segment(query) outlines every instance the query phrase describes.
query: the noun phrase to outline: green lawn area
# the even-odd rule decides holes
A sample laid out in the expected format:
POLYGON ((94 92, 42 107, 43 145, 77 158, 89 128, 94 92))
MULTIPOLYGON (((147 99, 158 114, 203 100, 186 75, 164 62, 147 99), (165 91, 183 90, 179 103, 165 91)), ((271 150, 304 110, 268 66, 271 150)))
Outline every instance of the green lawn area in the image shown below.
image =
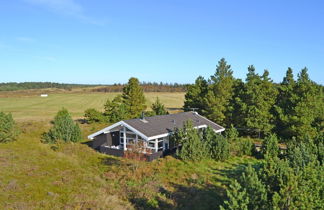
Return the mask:
MULTIPOLYGON (((156 208, 169 209, 217 209, 225 197, 225 189, 231 179, 241 173, 243 166, 250 162, 258 161, 251 157, 234 157, 226 161, 220 162, 209 160, 201 162, 184 162, 173 157, 169 156, 149 163, 104 155, 94 151, 85 144, 80 143, 70 144, 62 144, 54 149, 47 145, 40 142, 41 134, 49 128, 48 123, 34 122, 19 122, 22 132, 16 143, 0 144, 0 209, 22 208, 27 209, 79 209, 83 208, 124 209, 152 209, 156 208)), ((81 125, 85 136, 91 132, 93 125, 81 125)))
MULTIPOLYGON (((11 112, 15 120, 24 121, 32 120, 34 121, 45 120, 47 121, 53 118, 59 109, 63 107, 67 108, 74 118, 81 118, 87 108, 95 108, 102 111, 104 103, 108 98, 111 99, 119 93, 91 93, 87 92, 83 93, 55 93, 51 94, 46 98, 41 98, 39 94, 31 95, 29 94, 25 96, 21 95, 22 94, 16 95, 13 91, 11 96, 4 97, 0 97, 0 111, 11 112)), ((184 93, 167 93, 149 92, 144 94, 146 95, 148 108, 152 104, 157 97, 159 97, 161 101, 171 112, 182 107, 184 99, 184 93)))

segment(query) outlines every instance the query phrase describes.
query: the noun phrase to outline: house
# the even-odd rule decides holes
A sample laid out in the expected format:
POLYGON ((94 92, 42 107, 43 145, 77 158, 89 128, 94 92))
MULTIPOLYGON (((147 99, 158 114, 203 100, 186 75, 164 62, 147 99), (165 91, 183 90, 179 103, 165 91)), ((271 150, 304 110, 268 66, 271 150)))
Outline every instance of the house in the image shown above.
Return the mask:
POLYGON ((139 148, 138 145, 140 145, 140 153, 146 156, 149 161, 157 158, 163 156, 163 153, 174 148, 170 145, 169 138, 175 128, 182 128, 186 121, 192 121, 194 128, 199 129, 203 129, 209 126, 217 133, 222 133, 225 129, 221 126, 211 121, 195 112, 181 112, 181 113, 165 115, 161 115, 150 117, 145 117, 134 119, 120 121, 97 132, 90 135, 88 137, 92 142, 92 147, 100 152, 116 156, 124 156, 125 152, 134 150, 139 148))

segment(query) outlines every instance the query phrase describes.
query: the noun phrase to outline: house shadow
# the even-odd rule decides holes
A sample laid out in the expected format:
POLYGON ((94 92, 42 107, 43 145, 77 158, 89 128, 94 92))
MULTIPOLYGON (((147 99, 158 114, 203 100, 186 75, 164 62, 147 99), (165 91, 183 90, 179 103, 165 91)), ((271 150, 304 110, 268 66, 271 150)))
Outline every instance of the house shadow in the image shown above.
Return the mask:
POLYGON ((159 192, 162 196, 172 201, 171 203, 159 197, 154 199, 154 203, 146 198, 135 198, 130 200, 136 209, 171 209, 196 210, 194 209, 200 210, 219 209, 219 207, 223 202, 223 201, 226 196, 225 190, 219 186, 211 185, 212 184, 201 186, 193 185, 189 184, 188 186, 175 183, 173 183, 171 187, 175 190, 170 191, 160 186, 159 192))
POLYGON ((92 144, 93 140, 88 140, 90 141, 81 142, 81 144, 86 145, 91 148, 92 148, 92 144))
POLYGON ((83 118, 79 118, 75 120, 77 122, 81 124, 84 124, 88 123, 86 119, 83 118))
POLYGON ((183 108, 167 107, 166 108, 167 110, 172 111, 183 111, 183 108))
POLYGON ((118 158, 117 158, 110 156, 105 156, 107 157, 102 157, 100 158, 100 162, 105 165, 111 166, 116 165, 114 166, 119 165, 117 166, 122 165, 121 159, 120 161, 118 158))

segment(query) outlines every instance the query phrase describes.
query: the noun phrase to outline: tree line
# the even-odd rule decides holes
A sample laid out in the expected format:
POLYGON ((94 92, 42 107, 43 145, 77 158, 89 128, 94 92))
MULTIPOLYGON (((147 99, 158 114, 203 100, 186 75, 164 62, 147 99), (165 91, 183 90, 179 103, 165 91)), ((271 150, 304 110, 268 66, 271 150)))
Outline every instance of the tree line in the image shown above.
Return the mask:
POLYGON ((273 82, 269 76, 269 70, 264 70, 263 74, 259 75, 252 64, 248 67, 245 82, 240 79, 234 78, 231 67, 223 57, 218 63, 215 74, 206 79, 200 76, 197 78, 194 84, 188 86, 185 98, 184 109, 189 110, 197 107, 197 111, 211 120, 227 127, 233 126, 250 134, 257 131, 264 136, 273 132, 283 139, 300 138, 307 136, 314 137, 323 132, 324 126, 324 107, 323 86, 316 83, 310 79, 306 68, 302 69, 298 74, 295 80, 292 69, 288 68, 286 74, 281 83, 277 84, 273 82))
MULTIPOLYGON (((73 88, 96 87, 90 90, 93 92, 122 92, 124 87, 128 84, 122 84, 118 83, 111 85, 93 84, 67 84, 63 83, 45 82, 23 82, 19 83, 15 82, 10 82, 8 83, 0 83, 0 91, 11 91, 22 90, 37 89, 54 88, 68 90, 72 90, 73 88)), ((187 85, 185 84, 171 83, 167 83, 159 82, 161 83, 153 82, 141 82, 140 85, 145 92, 185 92, 187 85)))
POLYGON ((23 82, 21 83, 11 82, 9 83, 0 83, 0 91, 9 91, 22 90, 35 89, 54 88, 70 90, 73 88, 80 87, 88 87, 93 85, 72 84, 57 83, 49 82, 23 82))
MULTIPOLYGON (((167 83, 159 82, 161 83, 153 82, 141 82, 140 85, 142 88, 144 92, 185 92, 186 90, 187 85, 183 84, 173 83, 167 83)), ((95 88, 91 91, 96 92, 122 92, 124 88, 127 84, 112 84, 114 85, 111 85, 95 88)))

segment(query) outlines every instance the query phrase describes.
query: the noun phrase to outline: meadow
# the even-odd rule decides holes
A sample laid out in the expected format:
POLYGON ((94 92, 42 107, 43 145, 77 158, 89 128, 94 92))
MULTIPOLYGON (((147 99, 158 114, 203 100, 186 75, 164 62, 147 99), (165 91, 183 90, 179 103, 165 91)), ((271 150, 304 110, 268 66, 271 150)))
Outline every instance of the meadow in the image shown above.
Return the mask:
MULTIPOLYGON (((68 91, 42 90, 30 91, 15 91, 4 93, 0 93, 0 111, 11 112, 15 120, 20 121, 36 121, 45 120, 47 121, 53 118, 58 111, 63 107, 69 110, 74 119, 82 118, 86 109, 90 108, 94 108, 103 112, 104 105, 107 99, 111 99, 121 93, 94 93, 85 88, 82 93, 82 90, 68 91), (49 92, 48 97, 42 98, 39 94, 43 92, 49 92)), ((158 92, 149 92, 145 93, 146 101, 149 110, 150 105, 156 100, 157 96, 165 106, 171 113, 179 110, 182 108, 184 99, 184 93, 172 92, 174 93, 158 92)))
MULTIPOLYGON (((22 133, 17 141, 0 145, 0 209, 159 209, 217 209, 226 197, 225 190, 231 180, 240 175, 244 166, 259 161, 248 156, 242 157, 234 157, 226 161, 219 162, 211 160, 200 162, 185 162, 170 156, 150 162, 137 161, 100 154, 89 147, 84 143, 59 144, 54 147, 40 142, 41 134, 49 128, 49 124, 45 124, 41 122, 18 122, 22 133)), ((91 131, 92 127, 84 124, 81 126, 85 138, 91 131)))
MULTIPOLYGON (((35 91, 20 91, 0 93, 0 111, 12 112, 21 133, 17 141, 0 145, 0 209, 217 209, 226 197, 225 191, 231 180, 240 175, 244 167, 249 163, 254 163, 260 161, 248 156, 240 157, 233 157, 226 161, 207 160, 200 162, 182 161, 172 156, 168 156, 151 162, 146 162, 114 157, 98 153, 88 146, 86 136, 107 125, 99 124, 80 124, 82 131, 83 140, 79 143, 60 143, 55 146, 41 143, 42 134, 48 130, 51 126, 49 122, 60 108, 65 107, 70 111, 75 119, 82 118, 85 109, 90 108, 103 109, 103 105, 108 98, 114 97, 117 93, 92 93, 84 90, 68 92, 51 90, 48 98, 41 98, 39 94, 45 91, 39 90, 35 91)), ((158 97, 172 113, 178 111, 183 105, 184 93, 151 93, 145 93, 148 106, 158 97)))

